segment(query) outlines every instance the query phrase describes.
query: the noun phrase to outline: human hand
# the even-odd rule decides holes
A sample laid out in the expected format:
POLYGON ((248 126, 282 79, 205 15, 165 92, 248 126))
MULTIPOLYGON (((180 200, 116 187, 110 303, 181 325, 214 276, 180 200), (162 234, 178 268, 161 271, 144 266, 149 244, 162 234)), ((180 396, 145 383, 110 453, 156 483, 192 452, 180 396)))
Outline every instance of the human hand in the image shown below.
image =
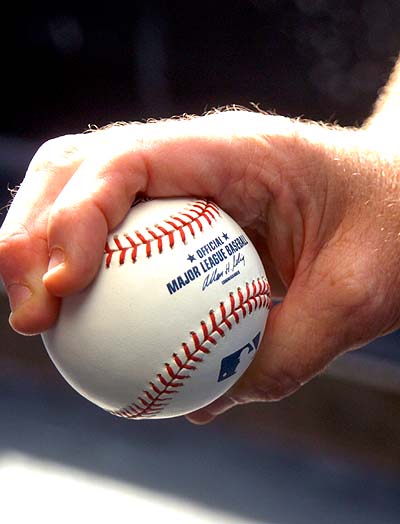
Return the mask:
POLYGON ((113 127, 93 133, 63 137, 47 143, 35 155, 0 232, 0 269, 12 306, 11 325, 18 331, 28 334, 43 331, 55 322, 61 297, 81 290, 93 279, 100 265, 107 233, 123 219, 135 197, 140 193, 152 197, 191 195, 211 198, 241 224, 254 242, 265 265, 274 296, 285 297, 271 312, 264 340, 252 365, 232 390, 209 406, 189 416, 191 421, 203 423, 236 404, 256 400, 276 400, 289 394, 322 370, 336 355, 359 346, 400 326, 399 274, 398 263, 400 252, 400 204, 396 157, 384 145, 376 146, 366 131, 346 130, 242 111, 219 113, 196 118, 113 127))

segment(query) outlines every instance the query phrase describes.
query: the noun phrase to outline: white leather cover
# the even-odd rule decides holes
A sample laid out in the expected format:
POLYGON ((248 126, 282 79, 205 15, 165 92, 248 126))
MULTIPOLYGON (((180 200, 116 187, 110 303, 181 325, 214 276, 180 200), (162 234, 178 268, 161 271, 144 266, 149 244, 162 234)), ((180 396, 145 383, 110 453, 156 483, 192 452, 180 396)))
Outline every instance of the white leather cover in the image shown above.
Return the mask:
POLYGON ((133 207, 122 224, 109 235, 105 249, 104 262, 94 282, 79 294, 63 299, 60 315, 57 324, 41 336, 52 360, 69 384, 86 398, 115 415, 136 419, 173 417, 187 413, 206 405, 228 390, 247 368, 255 354, 263 334, 270 306, 269 287, 261 261, 253 245, 240 227, 213 203, 206 200, 182 198, 142 201, 133 207))

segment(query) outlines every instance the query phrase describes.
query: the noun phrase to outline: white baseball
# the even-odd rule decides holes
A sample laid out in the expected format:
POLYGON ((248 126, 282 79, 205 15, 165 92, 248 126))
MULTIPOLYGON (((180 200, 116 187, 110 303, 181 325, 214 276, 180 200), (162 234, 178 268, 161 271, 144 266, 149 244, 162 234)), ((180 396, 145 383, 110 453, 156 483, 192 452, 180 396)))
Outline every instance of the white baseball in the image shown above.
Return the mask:
POLYGON ((67 382, 83 396, 114 415, 132 419, 175 417, 182 415, 207 405, 228 390, 244 372, 254 357, 262 337, 271 303, 268 283, 262 263, 252 243, 237 223, 211 201, 186 198, 168 198, 140 202, 134 205, 123 223, 109 235, 105 248, 104 261, 93 283, 81 293, 63 299, 59 318, 55 326, 42 334, 49 355, 67 382))

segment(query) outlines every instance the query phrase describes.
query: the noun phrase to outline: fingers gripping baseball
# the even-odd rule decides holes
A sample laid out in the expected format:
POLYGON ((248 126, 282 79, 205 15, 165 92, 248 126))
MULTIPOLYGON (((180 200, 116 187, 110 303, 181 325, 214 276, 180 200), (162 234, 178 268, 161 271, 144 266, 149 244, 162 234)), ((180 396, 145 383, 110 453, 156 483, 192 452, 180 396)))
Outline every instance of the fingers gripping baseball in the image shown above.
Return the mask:
MULTIPOLYGON (((150 196, 195 195, 220 196, 223 189, 228 208, 240 209, 241 187, 240 178, 248 165, 247 144, 251 140, 246 136, 246 140, 238 139, 234 148, 232 137, 236 132, 231 125, 229 136, 224 114, 190 120, 153 123, 144 126, 135 124, 103 130, 93 133, 55 139, 43 145, 33 159, 26 176, 8 213, 2 232, 0 250, 0 271, 8 289, 9 282, 3 259, 13 263, 19 272, 17 282, 27 282, 31 289, 29 270, 33 271, 39 280, 36 287, 42 298, 48 295, 62 296, 76 292, 88 284, 97 271, 103 251, 106 233, 122 220, 138 192, 145 192, 150 196), (19 253, 23 248, 28 253, 40 249, 40 267, 34 256, 28 256, 27 267, 22 268, 10 237, 18 232, 20 227, 30 233, 19 237, 19 253), (45 290, 39 281, 44 276, 45 290), (206 125, 211 118, 214 126, 206 125)), ((36 308, 42 319, 37 325, 36 331, 48 327, 56 317, 56 311, 48 311, 55 306, 41 299, 36 308)), ((25 333, 24 316, 21 310, 19 318, 19 330, 25 333)), ((26 330, 31 333, 34 324, 29 321, 26 330)), ((238 115, 238 122, 243 120, 243 115, 238 115)))
POLYGON ((104 189, 105 180, 93 180, 93 174, 84 163, 57 198, 53 206, 49 217, 47 235, 50 260, 48 270, 43 279, 48 290, 54 295, 62 296, 78 291, 87 285, 94 277, 102 259, 107 232, 118 224, 128 210, 132 202, 132 195, 126 195, 125 186, 116 180, 117 176, 107 175, 108 188, 104 189))
POLYGON ((14 329, 26 334, 37 333, 45 329, 56 320, 58 308, 58 300, 43 287, 42 278, 48 267, 48 248, 46 236, 46 229, 48 213, 55 194, 58 194, 69 178, 72 172, 81 162, 81 156, 78 150, 82 141, 80 137, 71 135, 49 141, 40 148, 30 163, 24 182, 17 192, 0 232, 0 274, 9 297, 12 312, 10 322, 14 329), (53 172, 57 172, 56 178, 53 172))
MULTIPOLYGON (((205 136, 204 124, 200 118, 192 121, 154 123, 144 127, 133 125, 101 131, 94 135, 89 154, 62 189, 53 203, 49 216, 47 232, 50 257, 49 270, 43 279, 47 288, 53 295, 64 296, 82 289, 90 283, 99 268, 107 233, 118 225, 125 216, 138 193, 144 193, 151 197, 194 194, 214 196, 220 194, 225 180, 229 176, 231 181, 245 171, 240 162, 234 164, 233 156, 240 158, 242 163, 247 166, 246 158, 242 155, 242 141, 234 148, 224 135, 226 128, 223 124, 211 141, 209 135, 205 136), (204 168, 207 164, 210 168, 205 179, 204 168)), ((216 118, 217 123, 224 120, 216 118)))

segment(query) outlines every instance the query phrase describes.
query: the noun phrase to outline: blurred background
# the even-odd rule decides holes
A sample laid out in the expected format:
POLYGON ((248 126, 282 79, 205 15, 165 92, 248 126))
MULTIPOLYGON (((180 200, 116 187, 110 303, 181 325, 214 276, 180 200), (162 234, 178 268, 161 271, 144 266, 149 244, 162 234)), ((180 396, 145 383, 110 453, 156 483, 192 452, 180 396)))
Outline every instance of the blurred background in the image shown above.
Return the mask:
MULTIPOLYGON (((193 523, 224 522, 291 524, 320 523, 399 523, 400 517, 400 336, 397 332, 334 362, 327 371, 290 398, 275 404, 240 407, 206 427, 194 427, 182 419, 161 421, 131 422, 111 417, 77 395, 58 375, 45 353, 39 337, 23 338, 11 332, 7 322, 9 311, 7 298, 0 293, 1 350, 0 355, 0 519, 9 523, 86 521, 155 522, 193 523)), ((400 48, 400 3, 396 0, 286 0, 154 1, 106 3, 72 1, 9 6, 3 14, 0 33, 2 68, 2 117, 0 121, 0 220, 4 219, 10 189, 18 185, 36 148, 47 139, 120 120, 128 121, 172 116, 183 112, 200 114, 215 107, 233 103, 283 114, 358 126, 371 111, 378 92, 387 79, 400 48)))

